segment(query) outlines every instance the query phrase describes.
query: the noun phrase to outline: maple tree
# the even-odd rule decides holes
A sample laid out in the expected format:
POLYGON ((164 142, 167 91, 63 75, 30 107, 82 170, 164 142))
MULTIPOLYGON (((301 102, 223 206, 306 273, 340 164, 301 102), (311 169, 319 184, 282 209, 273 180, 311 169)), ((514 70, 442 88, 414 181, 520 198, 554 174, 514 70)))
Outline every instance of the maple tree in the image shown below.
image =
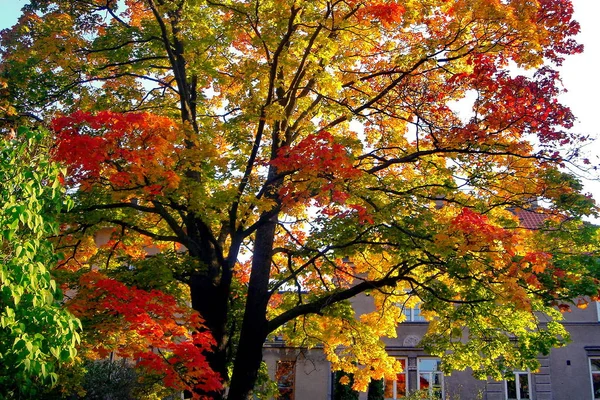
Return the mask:
POLYGON ((208 364, 227 383, 229 399, 246 399, 258 377, 264 340, 277 331, 291 343, 306 346, 322 345, 333 367, 354 374, 354 388, 364 390, 370 379, 393 378, 399 363, 386 355, 381 336, 394 336, 403 317, 399 305, 420 305, 431 324, 424 342, 431 353, 442 356, 445 369, 472 367, 477 375, 498 377, 506 370, 536 368, 536 355, 564 342, 566 335, 554 306, 565 308, 578 295, 598 297, 597 233, 580 218, 597 212, 593 200, 582 194, 578 180, 561 169, 577 160, 578 146, 587 139, 569 130, 575 117, 558 100, 560 78, 554 67, 566 56, 583 50, 572 38, 578 31, 569 0, 285 1, 209 0, 33 0, 15 27, 2 32, 0 73, 11 101, 9 120, 33 118, 49 122, 56 136, 55 157, 70 167, 66 177, 77 203, 66 219, 63 250, 72 250, 63 267, 74 270, 94 264, 106 273, 130 264, 132 272, 187 284, 193 309, 199 312, 216 342, 216 350, 206 355, 208 364), (370 293, 376 311, 356 317, 348 300, 362 293, 370 293), (523 229, 517 215, 524 210, 543 215, 535 229, 523 229), (93 237, 109 230, 111 239, 97 249, 93 237), (160 251, 162 263, 143 260, 146 254, 160 251), (533 199, 544 200, 544 210, 533 207, 533 199))
POLYGON ((93 271, 83 274, 80 278, 76 295, 67 304, 68 309, 82 321, 84 330, 82 353, 86 359, 106 359, 112 353, 119 357, 135 360, 137 366, 153 374, 160 374, 165 387, 179 391, 199 389, 208 392, 222 388, 220 378, 208 365, 205 354, 211 351, 214 341, 211 334, 203 327, 202 321, 198 314, 186 307, 179 305, 175 297, 156 290, 149 291, 128 287, 120 282, 93 271))

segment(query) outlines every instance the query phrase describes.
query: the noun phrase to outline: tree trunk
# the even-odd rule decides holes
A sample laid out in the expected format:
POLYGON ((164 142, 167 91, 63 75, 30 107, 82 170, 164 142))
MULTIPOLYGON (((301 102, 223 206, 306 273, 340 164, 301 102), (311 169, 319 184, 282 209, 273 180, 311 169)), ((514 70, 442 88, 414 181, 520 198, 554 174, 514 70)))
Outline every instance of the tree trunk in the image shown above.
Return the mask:
POLYGON ((268 333, 266 315, 269 296, 268 288, 273 244, 276 225, 276 216, 272 218, 258 229, 256 233, 254 253, 249 284, 249 288, 238 348, 236 353, 232 378, 227 400, 246 400, 251 394, 255 384, 262 359, 263 344, 268 333))
MULTIPOLYGON (((203 275, 195 275, 191 277, 189 288, 191 293, 192 308, 200 313, 205 322, 206 327, 210 330, 216 342, 216 347, 214 351, 206 354, 208 362, 212 369, 220 375, 223 383, 227 383, 228 379, 227 364, 227 345, 229 339, 226 332, 228 293, 224 293, 221 285, 215 285, 210 277, 203 275)), ((200 393, 216 400, 223 398, 223 392, 212 392, 210 393, 200 393)))
MULTIPOLYGON (((216 342, 215 350, 206 354, 208 363, 212 370, 218 373, 223 383, 227 384, 229 379, 228 368, 229 356, 228 351, 229 339, 227 328, 231 282, 231 268, 219 259, 218 251, 211 242, 211 233, 202 220, 193 215, 188 215, 185 221, 188 236, 186 243, 190 256, 195 258, 203 268, 199 271, 190 276, 189 285, 192 308, 200 313, 205 325, 210 331, 216 342)), ((199 393, 211 399, 223 399, 224 391, 207 393, 199 393)))
MULTIPOLYGON (((227 399, 230 400, 245 400, 249 398, 255 385, 262 360, 263 345, 267 335, 266 328, 266 323, 256 321, 253 324, 251 314, 260 319, 260 312, 249 312, 244 315, 248 315, 248 319, 244 318, 240 340, 234 363, 234 369, 227 399)), ((264 318, 264 312, 262 317, 264 318)))

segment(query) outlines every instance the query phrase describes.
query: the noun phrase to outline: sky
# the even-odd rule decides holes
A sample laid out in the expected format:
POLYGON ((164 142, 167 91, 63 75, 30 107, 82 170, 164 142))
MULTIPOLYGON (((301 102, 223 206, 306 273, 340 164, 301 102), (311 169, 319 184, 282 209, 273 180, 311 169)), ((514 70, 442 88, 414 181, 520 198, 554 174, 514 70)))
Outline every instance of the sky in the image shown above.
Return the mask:
MULTIPOLYGON (((561 96, 561 101, 571 108, 577 118, 577 122, 572 130, 582 132, 596 138, 596 142, 589 145, 586 149, 593 165, 598 166, 600 176, 600 123, 600 112, 598 108, 600 101, 597 95, 600 91, 600 76, 597 71, 600 64, 600 24, 597 17, 600 13, 600 0, 573 0, 575 12, 575 18, 581 25, 581 33, 577 36, 577 40, 584 45, 584 53, 568 57, 560 69, 563 83, 568 92, 561 96)), ((592 193, 597 202, 600 203, 600 181, 588 181, 584 182, 588 192, 592 193)))
MULTIPOLYGON (((571 108, 577 118, 577 122, 574 127, 574 131, 583 133, 597 139, 596 143, 589 144, 585 149, 585 153, 592 163, 598 166, 600 176, 600 117, 600 75, 598 71, 600 59, 600 23, 597 18, 600 13, 600 0, 573 0, 575 12, 575 18, 581 25, 581 33, 577 36, 577 40, 584 45, 584 53, 568 57, 560 69, 563 83, 568 92, 561 96, 561 101, 571 108)), ((0 0, 0 30, 14 25, 20 13, 21 7, 26 4, 26 0, 0 0)), ((584 180, 585 191, 591 193, 600 205, 600 180, 584 180)))

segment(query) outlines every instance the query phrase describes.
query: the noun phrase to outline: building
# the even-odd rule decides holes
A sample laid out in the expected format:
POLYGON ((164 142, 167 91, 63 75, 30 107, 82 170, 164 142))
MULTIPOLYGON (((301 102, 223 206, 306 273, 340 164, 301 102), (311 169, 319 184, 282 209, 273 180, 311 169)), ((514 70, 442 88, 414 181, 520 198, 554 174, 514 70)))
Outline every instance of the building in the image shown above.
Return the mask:
MULTIPOLYGON (((600 303, 592 303, 585 309, 573 308, 572 312, 565 314, 563 323, 571 335, 571 343, 564 347, 553 349, 549 355, 540 357, 540 369, 536 371, 515 371, 515 381, 483 381, 473 378, 469 371, 458 371, 446 377, 439 369, 439 359, 429 356, 419 345, 420 338, 425 334, 428 325, 417 309, 405 309, 407 319, 398 328, 398 338, 386 340, 387 351, 400 360, 404 368, 395 382, 385 382, 386 399, 400 399, 419 389, 439 393, 440 398, 452 400, 573 400, 600 399, 600 303)), ((318 349, 307 350, 287 347, 283 341, 267 342, 264 351, 264 359, 268 366, 270 376, 278 382, 282 400, 310 400, 331 399, 333 390, 333 376, 328 362, 318 349)), ((364 298, 354 301, 358 311, 364 298)), ((360 400, 366 400, 366 393, 361 393, 360 400)))
MULTIPOLYGON (((386 400, 400 399, 417 390, 427 391, 435 397, 451 400, 600 400, 600 302, 593 302, 585 309, 573 307, 571 311, 564 314, 563 324, 571 336, 571 342, 565 347, 553 349, 549 355, 539 357, 540 367, 538 371, 514 371, 515 380, 499 381, 483 381, 475 379, 469 371, 457 371, 446 377, 439 369, 440 360, 427 354, 418 344, 427 330, 428 324, 417 307, 404 309, 406 320, 397 327, 398 338, 386 339, 386 348, 389 354, 399 359, 404 369, 396 381, 384 383, 386 400)), ((283 341, 267 342, 263 354, 271 377, 277 381, 281 400, 310 400, 331 399, 333 395, 333 375, 328 362, 318 349, 307 350, 287 347, 283 341)), ((523 226, 531 229, 538 228, 545 218, 544 214, 521 209, 517 214, 523 226)), ((362 295, 353 300, 353 305, 357 315, 370 311, 370 303, 367 296, 362 295)), ((366 400, 366 393, 360 393, 360 400, 366 400)))

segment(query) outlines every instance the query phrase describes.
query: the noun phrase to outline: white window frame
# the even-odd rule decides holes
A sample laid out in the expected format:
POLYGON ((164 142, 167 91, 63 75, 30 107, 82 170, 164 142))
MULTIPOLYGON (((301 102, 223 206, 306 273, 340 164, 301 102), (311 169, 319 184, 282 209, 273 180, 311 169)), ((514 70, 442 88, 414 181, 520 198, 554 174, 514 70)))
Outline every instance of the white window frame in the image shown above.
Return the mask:
POLYGON ((402 313, 404 314, 405 318, 403 322, 428 322, 421 313, 421 307, 422 302, 418 297, 413 291, 409 289, 405 289, 405 294, 408 295, 408 299, 404 302, 397 305, 401 308, 402 313), (417 297, 419 300, 413 307, 406 307, 406 303, 414 296, 417 297))
POLYGON ((505 385, 505 399, 510 400, 533 400, 532 393, 532 382, 531 375, 530 371, 513 371, 515 380, 510 382, 512 384, 514 381, 516 391, 516 399, 508 397, 508 385, 510 383, 506 380, 504 381, 505 385), (520 390, 521 386, 519 378, 519 375, 527 375, 528 387, 528 398, 521 398, 520 390))
POLYGON ((597 321, 600 322, 600 301, 596 301, 597 315, 597 321))
POLYGON ((589 357, 588 360, 589 371, 590 377, 590 386, 591 390, 592 398, 594 400, 600 399, 600 394, 596 395, 594 392, 593 377, 595 375, 599 375, 600 377, 600 371, 593 371, 592 368, 592 360, 600 360, 600 357, 589 357))
MULTIPOLYGON (((431 360, 440 361, 440 359, 436 357, 417 357, 417 390, 421 390, 421 384, 420 380, 421 374, 429 373, 429 377, 428 381, 433 383, 435 374, 439 374, 441 378, 440 380, 441 384, 441 395, 440 399, 445 399, 445 384, 444 375, 442 371, 423 371, 419 368, 420 366, 420 360, 431 360)), ((430 385, 427 389, 430 396, 433 394, 433 390, 434 388, 430 385)))
MULTIPOLYGON (((408 368, 408 358, 404 357, 397 357, 397 360, 403 360, 404 362, 404 368, 402 372, 397 375, 401 375, 400 374, 404 375, 405 389, 405 396, 400 397, 396 397, 397 393, 397 380, 392 381, 392 397, 385 397, 385 400, 395 400, 405 398, 408 394, 408 376, 407 372, 408 368)), ((385 392, 385 387, 386 381, 384 381, 384 394, 385 392)))
POLYGON ((422 303, 418 302, 414 307, 408 307, 402 306, 402 310, 406 318, 405 318, 404 322, 427 322, 426 320, 421 313, 420 304, 422 303))

